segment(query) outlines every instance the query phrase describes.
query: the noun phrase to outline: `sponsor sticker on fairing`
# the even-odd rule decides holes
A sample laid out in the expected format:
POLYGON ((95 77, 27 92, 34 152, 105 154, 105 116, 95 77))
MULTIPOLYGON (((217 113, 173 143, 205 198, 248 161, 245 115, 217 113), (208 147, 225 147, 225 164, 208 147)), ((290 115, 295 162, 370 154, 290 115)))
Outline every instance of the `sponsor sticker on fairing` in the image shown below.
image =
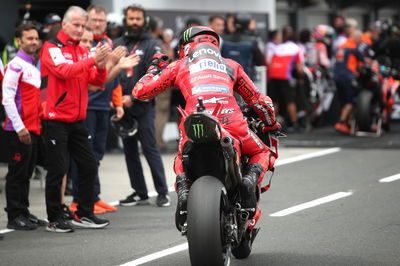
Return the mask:
POLYGON ((200 71, 210 69, 208 70, 213 70, 221 72, 227 74, 226 65, 221 63, 218 63, 216 60, 207 58, 206 59, 202 59, 195 63, 189 66, 189 70, 191 74, 196 73, 200 71))
POLYGON ((199 48, 194 50, 188 57, 187 62, 190 63, 200 56, 212 56, 219 59, 220 61, 223 60, 219 51, 218 52, 215 48, 207 47, 203 48, 199 48))
POLYGON ((199 86, 192 88, 192 93, 194 94, 204 92, 218 92, 229 93, 229 88, 225 86, 217 85, 202 85, 200 86, 199 86))
POLYGON ((262 148, 263 147, 260 141, 256 135, 249 129, 248 132, 249 134, 255 142, 259 148, 262 148))

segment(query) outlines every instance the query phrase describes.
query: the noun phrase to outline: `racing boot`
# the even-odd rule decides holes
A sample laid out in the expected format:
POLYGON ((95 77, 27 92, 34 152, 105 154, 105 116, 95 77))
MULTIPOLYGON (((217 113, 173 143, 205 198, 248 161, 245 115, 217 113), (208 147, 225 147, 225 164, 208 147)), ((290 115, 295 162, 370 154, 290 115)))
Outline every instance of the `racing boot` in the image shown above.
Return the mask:
POLYGON ((176 227, 178 231, 182 231, 183 226, 186 221, 187 215, 187 202, 189 194, 190 185, 190 181, 189 180, 184 173, 183 174, 179 174, 176 178, 176 185, 177 195, 178 199, 176 212, 175 215, 175 219, 176 227))
POLYGON ((260 175, 263 171, 262 165, 258 164, 249 164, 246 168, 244 176, 242 177, 242 181, 240 186, 241 198, 242 200, 241 205, 242 209, 245 209, 249 211, 249 217, 252 218, 255 212, 257 204, 256 191, 257 182, 260 175))

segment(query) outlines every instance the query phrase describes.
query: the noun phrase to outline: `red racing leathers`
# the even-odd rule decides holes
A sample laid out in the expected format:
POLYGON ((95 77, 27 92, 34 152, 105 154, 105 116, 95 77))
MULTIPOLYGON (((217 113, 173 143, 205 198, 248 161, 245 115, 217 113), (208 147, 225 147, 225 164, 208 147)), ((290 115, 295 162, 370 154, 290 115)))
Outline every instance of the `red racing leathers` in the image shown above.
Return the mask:
MULTIPOLYGON (((249 128, 234 97, 235 91, 255 110, 266 126, 274 126, 276 122, 271 99, 267 96, 261 94, 239 64, 233 60, 222 58, 218 48, 207 43, 199 43, 188 56, 169 64, 158 76, 149 71, 135 86, 132 92, 133 97, 139 100, 149 100, 170 87, 179 87, 186 101, 185 111, 189 114, 197 110, 198 97, 203 97, 206 110, 211 113, 219 102, 223 104, 219 117, 221 124, 233 137, 242 142, 242 153, 250 157, 249 163, 259 163, 265 171, 274 166, 270 164, 270 150, 249 128)), ((181 139, 180 137, 178 155, 175 161, 174 171, 178 175, 183 173, 182 156, 183 147, 188 140, 183 129, 183 120, 179 125, 181 139)))

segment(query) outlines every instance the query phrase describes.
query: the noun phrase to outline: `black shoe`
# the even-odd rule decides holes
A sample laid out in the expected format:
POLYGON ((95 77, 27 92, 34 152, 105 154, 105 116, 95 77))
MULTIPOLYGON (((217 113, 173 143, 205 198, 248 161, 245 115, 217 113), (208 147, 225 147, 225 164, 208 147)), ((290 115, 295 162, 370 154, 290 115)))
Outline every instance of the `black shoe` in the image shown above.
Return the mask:
POLYGON ((67 207, 64 203, 62 206, 62 218, 65 220, 70 221, 74 219, 72 212, 69 210, 68 205, 67 207))
POLYGON ((149 203, 148 198, 143 198, 136 194, 138 193, 134 192, 125 199, 119 201, 120 206, 129 206, 144 205, 148 205, 149 203))
POLYGON ((36 224, 32 222, 26 217, 22 215, 19 215, 19 216, 12 220, 8 222, 7 227, 8 229, 21 230, 33 230, 37 228, 37 224, 36 224))
POLYGON ((27 218, 30 220, 28 221, 30 221, 38 226, 43 226, 47 225, 47 222, 44 220, 39 219, 34 215, 30 213, 27 218))
POLYGON ((103 228, 109 225, 110 223, 109 221, 105 219, 101 219, 92 214, 85 216, 80 216, 76 213, 74 213, 74 219, 70 222, 74 225, 78 227, 84 228, 88 228, 97 229, 103 228))
POLYGON ((59 218, 54 222, 50 222, 47 224, 46 231, 51 232, 62 233, 66 233, 73 232, 74 230, 72 226, 64 219, 63 218, 59 218))
POLYGON ((169 195, 165 194, 167 195, 165 195, 162 194, 157 196, 156 205, 159 207, 166 207, 171 205, 171 201, 169 195))

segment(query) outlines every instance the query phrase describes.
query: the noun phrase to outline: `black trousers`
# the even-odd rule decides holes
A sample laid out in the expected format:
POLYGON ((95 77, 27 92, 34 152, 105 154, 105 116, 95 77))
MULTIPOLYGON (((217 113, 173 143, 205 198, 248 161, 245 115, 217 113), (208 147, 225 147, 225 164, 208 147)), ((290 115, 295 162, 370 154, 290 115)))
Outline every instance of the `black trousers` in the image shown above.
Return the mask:
MULTIPOLYGON (((107 134, 108 133, 110 120, 109 115, 110 111, 92 110, 87 110, 87 117, 85 123, 91 137, 90 142, 98 164, 98 169, 100 165, 100 162, 103 158, 106 150, 107 134)), ((73 183, 73 202, 78 202, 78 188, 77 184, 79 183, 78 178, 78 172, 75 161, 71 159, 69 171, 68 175, 72 179, 73 183)), ((101 191, 99 175, 97 174, 95 181, 94 188, 95 197, 94 200, 96 202, 100 200, 99 196, 101 191)))
POLYGON ((97 162, 89 141, 89 133, 83 121, 69 123, 58 121, 48 120, 44 122, 44 135, 47 154, 47 169, 48 171, 46 179, 46 203, 48 219, 52 223, 62 215, 61 202, 61 185, 63 176, 67 173, 69 164, 68 158, 68 154, 74 159, 77 165, 79 174, 78 189, 79 197, 77 214, 81 216, 85 216, 93 213, 94 197, 94 184, 97 173, 97 162))
POLYGON ((22 214, 25 216, 29 215, 29 197, 30 177, 31 177, 36 163, 38 142, 39 137, 36 135, 31 133, 32 144, 27 145, 20 142, 17 133, 14 131, 5 131, 8 149, 8 172, 6 176, 6 183, 5 187, 7 206, 4 208, 8 215, 8 220, 10 221, 22 214))
POLYGON ((155 121, 155 111, 153 106, 147 112, 140 116, 135 118, 138 122, 138 131, 136 135, 130 138, 123 139, 124 150, 126 163, 130 180, 131 186, 141 198, 148 198, 148 192, 145 180, 139 152, 138 142, 140 141, 143 151, 143 153, 149 165, 153 179, 154 185, 158 194, 168 194, 168 188, 166 184, 166 180, 164 168, 161 156, 159 150, 156 145, 154 119, 155 121))

